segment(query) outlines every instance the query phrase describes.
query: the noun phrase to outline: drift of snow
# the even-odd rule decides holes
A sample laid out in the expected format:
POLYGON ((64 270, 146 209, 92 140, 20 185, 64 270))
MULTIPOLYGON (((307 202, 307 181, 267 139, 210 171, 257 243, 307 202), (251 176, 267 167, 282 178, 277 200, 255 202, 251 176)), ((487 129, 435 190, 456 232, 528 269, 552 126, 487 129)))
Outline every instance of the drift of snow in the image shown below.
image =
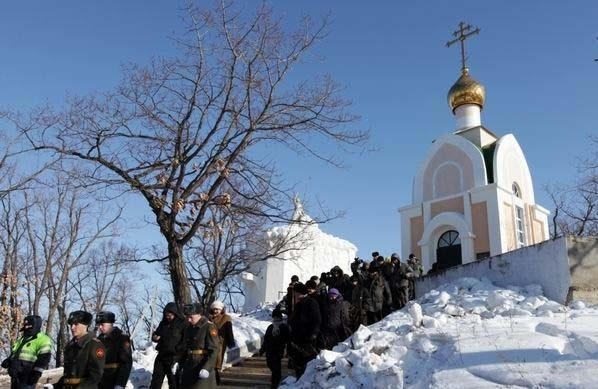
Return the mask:
POLYGON ((369 388, 449 389, 454 388, 585 388, 597 387, 595 373, 598 368, 598 310, 577 301, 566 307, 542 297, 540 286, 498 288, 486 280, 462 278, 430 292, 401 310, 393 313, 369 328, 361 327, 353 336, 330 351, 322 351, 318 357, 309 363, 306 372, 298 381, 289 376, 283 383, 282 388, 369 388))

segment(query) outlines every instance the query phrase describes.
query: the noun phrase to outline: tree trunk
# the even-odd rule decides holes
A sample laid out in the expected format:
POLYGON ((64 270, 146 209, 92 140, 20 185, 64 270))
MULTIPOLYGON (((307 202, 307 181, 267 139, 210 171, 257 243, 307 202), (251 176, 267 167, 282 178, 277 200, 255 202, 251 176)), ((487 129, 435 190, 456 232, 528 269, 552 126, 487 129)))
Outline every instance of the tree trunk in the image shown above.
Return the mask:
POLYGON ((169 264, 169 272, 170 272, 172 288, 175 302, 180 306, 187 303, 191 303, 190 285, 185 268, 183 254, 182 246, 176 242, 168 242, 169 264))

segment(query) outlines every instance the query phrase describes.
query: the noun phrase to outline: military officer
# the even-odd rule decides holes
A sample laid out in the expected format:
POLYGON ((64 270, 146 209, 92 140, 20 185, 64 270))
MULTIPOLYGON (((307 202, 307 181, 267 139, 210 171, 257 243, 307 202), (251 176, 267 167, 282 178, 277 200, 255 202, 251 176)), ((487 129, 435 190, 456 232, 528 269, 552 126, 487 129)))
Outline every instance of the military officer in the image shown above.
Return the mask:
POLYGON ((180 362, 180 371, 178 363, 174 365, 173 370, 178 376, 180 384, 180 389, 211 389, 216 388, 216 382, 214 369, 218 350, 218 331, 215 325, 202 316, 202 306, 198 303, 184 305, 183 311, 187 319, 188 324, 184 331, 183 338, 185 349, 185 353, 180 362))
POLYGON ((124 389, 127 383, 132 366, 132 353, 130 339, 128 335, 124 334, 120 328, 114 326, 115 320, 114 312, 102 311, 96 315, 96 323, 100 333, 98 338, 104 345, 106 352, 104 371, 99 389, 124 389))
POLYGON ((102 343, 89 332, 89 326, 92 321, 92 315, 88 312, 80 310, 69 313, 68 322, 73 338, 66 344, 64 352, 64 373, 57 386, 67 389, 98 389, 103 374, 105 362, 105 349, 102 343))

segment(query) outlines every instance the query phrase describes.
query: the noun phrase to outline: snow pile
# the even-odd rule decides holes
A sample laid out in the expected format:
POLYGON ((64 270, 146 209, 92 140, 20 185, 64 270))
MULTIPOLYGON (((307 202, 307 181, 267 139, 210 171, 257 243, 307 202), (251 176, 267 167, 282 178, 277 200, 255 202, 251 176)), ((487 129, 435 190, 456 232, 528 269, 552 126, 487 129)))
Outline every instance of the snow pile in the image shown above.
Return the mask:
POLYGON ((369 328, 362 327, 351 337, 331 351, 322 351, 316 359, 310 362, 304 375, 297 381, 290 376, 282 383, 284 388, 415 388, 583 388, 598 387, 593 373, 598 367, 598 341, 597 310, 578 301, 566 307, 544 298, 540 286, 498 288, 485 280, 462 278, 429 293, 369 328))

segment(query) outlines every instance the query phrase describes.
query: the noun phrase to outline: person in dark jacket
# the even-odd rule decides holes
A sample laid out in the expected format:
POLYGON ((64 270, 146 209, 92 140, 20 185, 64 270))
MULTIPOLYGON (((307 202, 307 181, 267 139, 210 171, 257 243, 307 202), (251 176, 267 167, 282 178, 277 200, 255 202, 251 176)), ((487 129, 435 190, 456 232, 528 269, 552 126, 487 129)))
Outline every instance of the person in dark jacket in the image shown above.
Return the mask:
POLYGON ((298 298, 297 294, 294 290, 295 285, 300 282, 298 275, 293 275, 289 284, 287 288, 287 293, 284 298, 284 306, 285 312, 289 317, 293 314, 294 308, 298 298))
POLYGON ((397 291, 397 295, 399 300, 395 305, 396 309, 401 309, 408 303, 409 299, 410 282, 414 277, 414 271, 407 263, 399 262, 395 269, 393 277, 393 289, 397 291))
POLYGON ((383 317, 383 312, 384 306, 392 304, 392 300, 390 288, 384 277, 381 276, 379 266, 372 263, 369 269, 370 280, 369 289, 369 293, 370 299, 368 305, 368 324, 370 325, 380 321, 383 317))
POLYGON ((233 332, 232 319, 225 311, 225 307, 223 301, 217 300, 210 305, 210 319, 216 326, 218 328, 219 340, 218 344, 219 348, 215 366, 216 381, 219 386, 220 382, 220 375, 222 368, 227 347, 232 349, 235 345, 235 341, 233 332))
POLYGON ((172 371, 177 377, 180 383, 180 389, 212 389, 216 388, 216 382, 214 369, 216 361, 218 349, 218 330, 215 325, 202 315, 203 309, 202 305, 198 303, 184 305, 184 312, 188 324, 185 328, 183 335, 183 340, 185 348, 183 359, 173 365, 172 371))
POLYGON ((127 383, 132 367, 132 353, 130 337, 119 328, 114 325, 115 321, 115 317, 114 313, 107 311, 101 311, 96 316, 96 323, 100 333, 98 338, 104 345, 106 352, 103 376, 99 386, 100 389, 124 389, 127 383))
POLYGON ((322 306, 322 324, 319 336, 319 343, 322 348, 330 350, 340 342, 344 340, 351 334, 349 310, 349 303, 343 299, 342 295, 336 288, 330 288, 327 297, 322 306))
POLYGON ((93 333, 89 332, 89 326, 92 321, 92 317, 91 313, 81 310, 70 313, 67 321, 73 337, 66 345, 64 351, 64 366, 63 375, 59 381, 54 387, 68 389, 98 389, 104 370, 106 352, 104 346, 101 341, 94 337, 93 333))
POLYGON ((337 289, 346 300, 350 297, 351 284, 348 275, 344 274, 343 270, 338 266, 334 266, 330 272, 332 276, 330 280, 329 287, 337 289))
POLYGON ((291 331, 289 326, 283 322, 283 317, 281 309, 274 309, 272 313, 272 324, 269 325, 266 331, 262 345, 259 352, 260 355, 266 354, 266 360, 268 368, 271 370, 271 388, 278 388, 282 377, 282 366, 281 361, 284 355, 284 352, 291 335, 291 331))
POLYGON ((360 325, 368 326, 367 315, 369 304, 369 290, 361 284, 360 278, 356 275, 352 275, 350 279, 352 286, 350 304, 351 330, 356 331, 360 325))
POLYGON ((163 311, 163 317, 158 326, 152 335, 152 341, 157 343, 156 350, 158 353, 155 359, 150 389, 158 389, 162 387, 165 375, 167 377, 168 385, 170 389, 176 388, 176 382, 175 377, 171 371, 173 364, 181 359, 184 350, 183 337, 183 333, 186 323, 175 302, 169 302, 165 307, 163 311))
POLYGON ((288 353, 292 361, 292 365, 295 370, 297 379, 304 373, 307 363, 314 358, 318 353, 316 346, 316 341, 318 337, 322 320, 320 308, 316 291, 317 285, 314 286, 312 295, 308 295, 308 287, 303 284, 296 284, 295 289, 300 297, 295 307, 295 311, 289 322, 291 329, 291 340, 288 353))
POLYGON ((1 366, 7 369, 11 379, 11 389, 31 389, 35 387, 43 371, 48 368, 51 357, 52 342, 47 334, 41 332, 42 318, 37 315, 29 315, 24 318, 21 330, 24 334, 16 340, 11 349, 11 354, 2 362, 1 366))

